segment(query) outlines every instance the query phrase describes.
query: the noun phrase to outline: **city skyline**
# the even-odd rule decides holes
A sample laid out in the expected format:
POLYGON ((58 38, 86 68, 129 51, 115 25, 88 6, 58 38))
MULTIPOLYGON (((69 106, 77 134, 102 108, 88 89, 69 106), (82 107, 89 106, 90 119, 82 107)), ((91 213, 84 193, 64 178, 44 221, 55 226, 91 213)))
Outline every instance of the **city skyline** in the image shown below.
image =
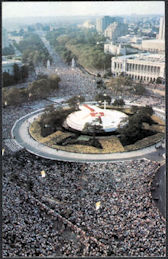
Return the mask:
POLYGON ((2 2, 2 18, 4 19, 8 18, 31 17, 36 17, 59 16, 84 16, 112 15, 130 15, 134 14, 141 15, 164 15, 164 1, 121 1, 109 1, 105 2, 101 1, 97 2, 96 1, 92 2, 93 1, 85 2, 53 2, 47 2, 2 2))

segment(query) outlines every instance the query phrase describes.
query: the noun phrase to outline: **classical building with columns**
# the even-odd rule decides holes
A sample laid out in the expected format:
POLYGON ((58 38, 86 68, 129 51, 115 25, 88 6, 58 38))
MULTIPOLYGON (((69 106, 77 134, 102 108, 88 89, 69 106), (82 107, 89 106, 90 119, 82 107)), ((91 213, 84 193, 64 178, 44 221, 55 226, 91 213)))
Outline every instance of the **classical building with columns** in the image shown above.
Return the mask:
POLYGON ((144 53, 140 54, 128 55, 117 57, 112 57, 111 62, 111 70, 112 74, 118 76, 122 73, 129 76, 133 79, 136 80, 140 80, 146 82, 155 82, 158 77, 165 79, 165 56, 163 55, 147 53, 144 53))

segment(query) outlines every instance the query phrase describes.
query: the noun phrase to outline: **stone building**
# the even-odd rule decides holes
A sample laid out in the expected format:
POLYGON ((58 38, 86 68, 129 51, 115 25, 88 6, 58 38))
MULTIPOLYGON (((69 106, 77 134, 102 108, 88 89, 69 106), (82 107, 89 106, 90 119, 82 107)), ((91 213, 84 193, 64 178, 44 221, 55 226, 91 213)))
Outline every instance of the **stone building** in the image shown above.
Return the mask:
POLYGON ((161 17, 160 20, 160 25, 159 32, 157 39, 149 40, 143 40, 142 43, 141 48, 142 50, 146 50, 154 53, 164 53, 165 51, 165 17, 161 17))
POLYGON ((146 40, 142 41, 141 48, 143 50, 144 50, 154 53, 164 53, 165 51, 165 42, 164 40, 154 39, 152 40, 146 40))
POLYGON ((128 25, 123 23, 115 22, 111 24, 105 29, 104 36, 107 37, 114 42, 116 42, 120 36, 124 36, 124 35, 128 34, 128 25))
POLYGON ((163 55, 147 53, 142 53, 144 54, 139 54, 129 55, 117 57, 112 57, 111 62, 111 71, 114 75, 118 76, 122 73, 129 76, 134 80, 140 80, 146 82, 155 82, 158 77, 165 79, 165 56, 163 55))
POLYGON ((114 17, 108 16, 104 16, 102 17, 97 19, 96 22, 96 30, 99 32, 103 33, 108 26, 114 22, 122 22, 123 20, 123 18, 121 17, 114 17))
POLYGON ((116 45, 115 45, 111 42, 112 43, 108 43, 104 44, 104 53, 109 53, 113 55, 126 55, 126 48, 120 44, 116 45))
POLYGON ((8 33, 6 29, 2 28, 2 48, 9 47, 10 44, 9 43, 8 33))

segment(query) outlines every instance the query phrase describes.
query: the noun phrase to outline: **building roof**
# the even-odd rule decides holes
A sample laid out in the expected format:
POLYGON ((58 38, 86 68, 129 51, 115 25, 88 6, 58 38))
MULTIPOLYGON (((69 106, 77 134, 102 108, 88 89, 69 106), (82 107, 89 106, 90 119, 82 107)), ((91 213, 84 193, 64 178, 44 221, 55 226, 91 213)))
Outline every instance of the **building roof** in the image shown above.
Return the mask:
MULTIPOLYGON (((135 60, 147 61, 152 62, 165 63, 165 55, 163 54, 156 54, 146 53, 143 53, 139 54, 128 55, 117 57, 116 58, 117 59, 124 60, 128 59, 127 60, 131 59, 133 60, 137 59, 135 60)), ((112 59, 116 59, 114 58, 112 58, 112 59)))
POLYGON ((19 60, 3 60, 2 62, 2 66, 12 65, 16 64, 20 65, 23 63, 19 60))

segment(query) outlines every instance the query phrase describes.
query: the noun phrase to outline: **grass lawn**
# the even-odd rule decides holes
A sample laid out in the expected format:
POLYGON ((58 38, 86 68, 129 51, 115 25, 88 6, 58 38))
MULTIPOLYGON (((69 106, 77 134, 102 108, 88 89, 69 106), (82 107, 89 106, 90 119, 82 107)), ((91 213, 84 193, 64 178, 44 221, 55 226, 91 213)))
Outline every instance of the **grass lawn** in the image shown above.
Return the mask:
POLYGON ((154 115, 151 116, 152 120, 161 125, 165 125, 165 122, 160 118, 154 114, 154 115))
POLYGON ((138 141, 135 143, 131 145, 125 146, 125 151, 131 151, 141 149, 152 145, 159 141, 164 137, 164 133, 158 133, 155 135, 150 136, 138 141))
MULTIPOLYGON (((100 154, 120 152, 136 150, 141 149, 154 144, 164 137, 165 133, 165 122, 158 117, 159 116, 153 115, 151 117, 154 121, 158 123, 156 126, 156 124, 150 125, 146 123, 143 123, 144 128, 147 129, 151 130, 156 131, 156 134, 145 138, 136 142, 134 144, 123 147, 123 146, 117 136, 98 137, 98 139, 101 144, 103 148, 104 149, 100 149, 89 145, 74 144, 70 144, 65 146, 58 145, 59 142, 67 138, 67 137, 74 136, 74 133, 68 132, 64 132, 60 130, 58 130, 52 134, 46 137, 42 137, 41 135, 41 131, 40 126, 38 122, 40 118, 36 119, 30 126, 29 131, 30 135, 37 141, 52 148, 63 150, 68 152, 83 153, 93 154, 92 153, 100 154)), ((131 109, 129 108, 123 108, 117 107, 117 110, 122 110, 127 113, 131 113, 131 109)), ((90 137, 85 135, 78 136, 78 140, 85 140, 87 141, 90 137)), ((111 108, 112 110, 112 105, 111 108)))
POLYGON ((103 147, 103 152, 101 153, 107 153, 122 152, 124 151, 124 147, 122 145, 120 141, 116 136, 112 136, 112 137, 104 139, 99 139, 100 144, 101 143, 103 147))

